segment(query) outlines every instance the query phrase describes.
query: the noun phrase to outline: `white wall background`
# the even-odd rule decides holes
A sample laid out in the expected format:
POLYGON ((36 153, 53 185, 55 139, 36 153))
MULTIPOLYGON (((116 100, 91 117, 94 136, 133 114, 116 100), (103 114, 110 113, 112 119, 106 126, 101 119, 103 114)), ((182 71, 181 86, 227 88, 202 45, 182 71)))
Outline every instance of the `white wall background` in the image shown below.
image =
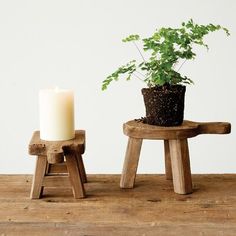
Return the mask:
MULTIPOLYGON (((87 150, 84 156, 87 173, 121 173, 127 139, 122 132, 122 123, 130 119, 137 118, 144 116, 144 107, 140 90, 143 86, 142 82, 135 80, 128 82, 124 81, 114 84, 105 92, 100 90, 102 80, 118 66, 139 55, 132 46, 121 42, 122 38, 132 33, 139 33, 144 37, 150 35, 157 28, 164 26, 177 27, 181 22, 192 18, 197 22, 203 24, 212 23, 221 24, 230 29, 232 37, 228 38, 221 32, 214 33, 206 39, 210 47, 209 53, 203 48, 197 49, 198 55, 195 61, 186 63, 181 72, 187 75, 195 81, 195 85, 187 87, 185 118, 202 121, 228 121, 232 123, 232 134, 224 136, 200 136, 189 141, 193 173, 225 173, 236 172, 236 136, 234 129, 236 122, 236 111, 235 106, 236 94, 235 90, 236 20, 236 0, 201 0, 196 1, 182 0, 178 1, 142 0, 118 0, 114 1, 106 0, 42 0, 38 1, 34 0, 0 0, 0 114, 0 173, 33 173, 35 158, 27 155, 27 146, 33 131, 39 127, 38 112, 38 89, 56 86, 64 88, 73 88, 76 96, 76 128, 87 130, 87 150)), ((161 141, 146 141, 143 145, 139 167, 139 173, 164 173, 163 147, 161 141)))

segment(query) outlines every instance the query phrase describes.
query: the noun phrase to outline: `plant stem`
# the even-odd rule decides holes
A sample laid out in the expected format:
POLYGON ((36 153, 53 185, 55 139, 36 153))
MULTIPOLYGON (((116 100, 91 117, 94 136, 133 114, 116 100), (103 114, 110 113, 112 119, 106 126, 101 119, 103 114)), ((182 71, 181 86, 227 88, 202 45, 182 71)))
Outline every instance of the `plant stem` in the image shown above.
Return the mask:
POLYGON ((188 59, 185 59, 180 66, 177 71, 178 73, 179 71, 185 63, 187 60, 188 59))
POLYGON ((147 77, 142 73, 136 70, 136 72, 145 78, 147 77))
POLYGON ((138 79, 145 83, 145 81, 135 74, 133 73, 134 76, 138 79))
POLYGON ((133 43, 141 56, 144 62, 146 62, 144 57, 136 43, 133 41, 133 43))

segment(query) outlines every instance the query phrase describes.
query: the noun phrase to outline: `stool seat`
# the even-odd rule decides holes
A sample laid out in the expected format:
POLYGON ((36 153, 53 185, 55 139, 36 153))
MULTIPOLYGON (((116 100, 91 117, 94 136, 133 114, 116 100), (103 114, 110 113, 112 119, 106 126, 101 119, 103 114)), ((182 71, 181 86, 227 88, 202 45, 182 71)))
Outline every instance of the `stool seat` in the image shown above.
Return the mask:
POLYGON ((85 150, 85 131, 83 130, 76 130, 75 132, 75 136, 74 138, 70 140, 60 141, 49 141, 41 140, 40 137, 40 131, 36 131, 34 132, 29 145, 29 149, 28 151, 30 155, 38 155, 47 156, 47 159, 50 164, 53 164, 60 163, 64 162, 64 156, 72 154, 76 152, 83 154, 85 150))
POLYGON ((158 139, 162 140, 177 139, 182 139, 194 137, 201 134, 225 134, 230 133, 230 129, 231 127, 230 123, 226 122, 196 122, 185 120, 180 126, 176 126, 168 127, 151 125, 140 122, 133 120, 126 122, 123 126, 123 130, 125 135, 135 138, 150 139, 158 139))
POLYGON ((123 133, 129 137, 120 183, 120 188, 133 188, 135 180, 141 148, 143 139, 164 140, 165 161, 166 179, 173 180, 174 187, 174 191, 179 194, 185 194, 192 193, 192 184, 189 154, 188 143, 187 139, 202 134, 227 134, 231 132, 231 124, 227 122, 197 122, 185 120, 180 126, 166 127, 146 124, 140 121, 132 120, 123 124, 123 133))
POLYGON ((28 149, 29 155, 36 155, 37 159, 35 171, 33 179, 30 197, 34 199, 40 198, 42 196, 44 187, 65 187, 64 184, 70 183, 72 188, 73 194, 75 198, 85 198, 85 192, 83 183, 87 182, 86 174, 83 162, 82 155, 85 150, 85 130, 75 130, 75 138, 70 140, 60 141, 49 141, 41 140, 39 131, 34 132, 29 145, 28 149))

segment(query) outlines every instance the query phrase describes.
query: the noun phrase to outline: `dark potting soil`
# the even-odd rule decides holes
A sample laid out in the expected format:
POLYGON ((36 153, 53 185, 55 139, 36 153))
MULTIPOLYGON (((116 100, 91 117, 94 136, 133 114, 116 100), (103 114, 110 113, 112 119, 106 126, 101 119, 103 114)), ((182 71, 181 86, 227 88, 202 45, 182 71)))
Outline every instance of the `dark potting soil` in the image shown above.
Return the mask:
POLYGON ((142 118, 142 122, 153 125, 166 126, 172 126, 181 125, 183 121, 184 113, 184 102, 186 86, 178 85, 167 86, 163 86, 158 86, 150 88, 142 88, 142 92, 146 109, 146 117, 142 118))

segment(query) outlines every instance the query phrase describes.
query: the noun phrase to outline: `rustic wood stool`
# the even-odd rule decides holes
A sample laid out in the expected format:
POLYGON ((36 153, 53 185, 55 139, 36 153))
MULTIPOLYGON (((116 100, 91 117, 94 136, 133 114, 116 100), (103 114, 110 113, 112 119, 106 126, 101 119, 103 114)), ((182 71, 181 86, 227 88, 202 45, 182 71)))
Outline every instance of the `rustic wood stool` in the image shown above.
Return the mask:
POLYGON ((33 179, 30 197, 32 199, 36 199, 40 198, 43 192, 43 187, 64 187, 67 185, 71 184, 74 198, 85 198, 85 192, 83 183, 87 182, 86 174, 82 158, 82 154, 84 153, 85 149, 85 130, 76 130, 75 133, 75 138, 71 140, 63 141, 45 141, 40 139, 40 131, 35 131, 29 145, 29 155, 37 155, 37 160, 36 164, 35 173, 33 179))
POLYGON ((188 121, 184 121, 181 126, 169 127, 155 126, 132 120, 124 124, 123 127, 124 134, 129 137, 123 169, 120 184, 120 188, 133 188, 135 180, 142 143, 143 139, 164 140, 165 159, 166 179, 171 180, 173 174, 173 179, 174 191, 179 194, 185 194, 192 193, 192 184, 189 154, 188 143, 187 139, 202 134, 226 134, 230 133, 231 129, 230 123, 222 122, 206 122, 204 123, 188 121))

